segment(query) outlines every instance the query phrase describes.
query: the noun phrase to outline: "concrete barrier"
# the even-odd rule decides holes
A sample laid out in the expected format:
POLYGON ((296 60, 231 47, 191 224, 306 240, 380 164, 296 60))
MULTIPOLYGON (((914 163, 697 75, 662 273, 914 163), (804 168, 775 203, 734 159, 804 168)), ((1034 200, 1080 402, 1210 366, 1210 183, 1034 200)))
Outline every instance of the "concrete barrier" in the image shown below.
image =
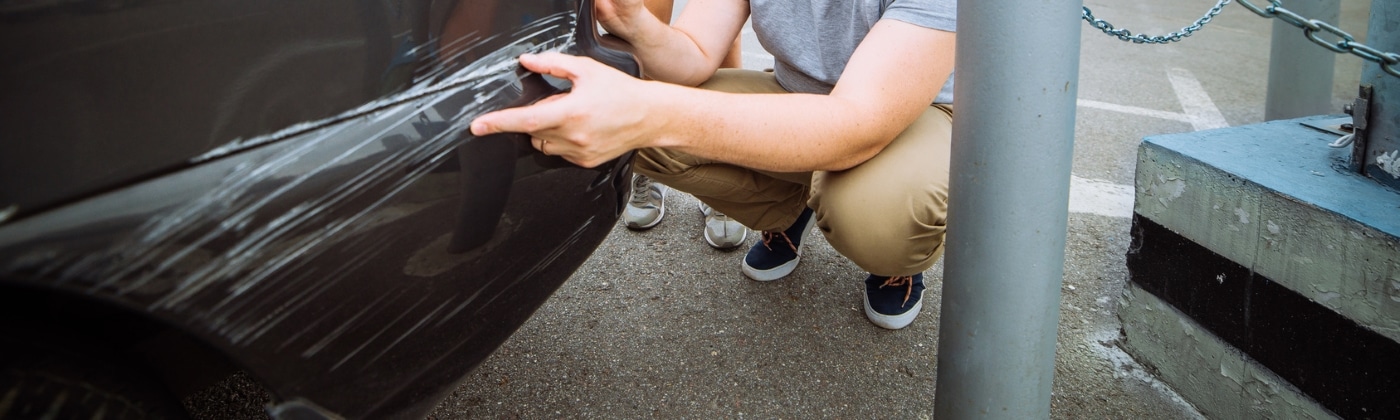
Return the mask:
POLYGON ((1218 418, 1400 418, 1400 333, 1400 194, 1346 169, 1349 151, 1326 146, 1340 135, 1305 125, 1325 126, 1336 117, 1311 117, 1247 126, 1146 138, 1138 152, 1133 244, 1127 256, 1131 279, 1120 303, 1126 350, 1159 374, 1204 413, 1218 418))

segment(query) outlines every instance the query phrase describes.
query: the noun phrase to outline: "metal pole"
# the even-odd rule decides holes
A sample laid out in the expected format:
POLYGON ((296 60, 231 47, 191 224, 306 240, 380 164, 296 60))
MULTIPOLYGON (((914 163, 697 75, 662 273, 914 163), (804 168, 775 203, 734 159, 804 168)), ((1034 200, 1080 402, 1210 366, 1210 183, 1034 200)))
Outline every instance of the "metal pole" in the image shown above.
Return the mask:
POLYGON ((1067 224, 1069 179, 1071 166, 1077 90, 1082 0, 959 0, 955 100, 945 275, 943 283, 935 414, 940 419, 996 418, 1024 419, 1049 417, 1067 224))
MULTIPOLYGON (((1265 120, 1288 119, 1316 115, 1332 114, 1342 111, 1332 107, 1334 68, 1336 53, 1321 47, 1308 40, 1301 30, 1279 19, 1273 19, 1272 36, 1265 110, 1265 120)), ((1292 0, 1287 3, 1287 8, 1301 15, 1339 25, 1340 0, 1292 0)))
MULTIPOLYGON (((1364 173, 1383 185, 1400 190, 1400 78, 1386 73, 1377 63, 1365 62, 1360 84, 1373 87, 1371 100, 1363 109, 1354 112, 1366 113, 1363 137, 1356 142, 1357 152, 1353 156, 1354 162, 1364 173)), ((1393 0, 1376 0, 1371 3, 1370 16, 1366 44, 1382 51, 1391 52, 1400 51, 1400 3, 1393 0)))

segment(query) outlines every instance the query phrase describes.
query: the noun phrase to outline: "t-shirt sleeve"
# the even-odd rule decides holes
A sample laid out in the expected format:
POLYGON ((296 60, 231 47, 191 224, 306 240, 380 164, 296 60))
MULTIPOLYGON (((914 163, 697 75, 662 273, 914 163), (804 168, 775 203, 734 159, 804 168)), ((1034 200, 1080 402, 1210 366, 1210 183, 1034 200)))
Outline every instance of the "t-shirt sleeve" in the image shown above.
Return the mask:
POLYGON ((887 7, 882 17, 901 21, 923 27, 950 32, 956 32, 956 6, 957 0, 893 0, 887 7))

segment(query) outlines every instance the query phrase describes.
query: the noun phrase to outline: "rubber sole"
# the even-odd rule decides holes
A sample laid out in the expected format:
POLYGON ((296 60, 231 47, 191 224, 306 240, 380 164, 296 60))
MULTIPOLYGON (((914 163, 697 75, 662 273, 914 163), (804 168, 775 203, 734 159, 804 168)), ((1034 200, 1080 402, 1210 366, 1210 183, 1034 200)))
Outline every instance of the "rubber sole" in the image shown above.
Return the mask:
MULTIPOLYGON (((771 281, 779 279, 792 273, 800 261, 803 253, 801 245, 798 245, 795 259, 769 269, 760 269, 749 266, 746 260, 741 260, 741 268, 743 273, 750 278, 757 281, 771 281)), ((810 233, 816 223, 816 216, 812 215, 808 220, 802 232, 802 239, 799 239, 799 243, 805 243, 805 236, 810 233)))
POLYGON ((863 287, 861 291, 863 296, 865 313, 868 319, 873 323, 878 326, 886 329, 895 330, 901 329, 911 324, 922 309, 922 298, 912 308, 903 314, 895 315, 887 315, 876 312, 870 304, 868 296, 863 287))
POLYGON ((757 281, 772 281, 777 280, 790 274, 794 271, 801 259, 801 255, 799 251, 798 257, 788 262, 770 269, 764 270, 751 267, 745 262, 741 262, 742 272, 748 277, 757 281))

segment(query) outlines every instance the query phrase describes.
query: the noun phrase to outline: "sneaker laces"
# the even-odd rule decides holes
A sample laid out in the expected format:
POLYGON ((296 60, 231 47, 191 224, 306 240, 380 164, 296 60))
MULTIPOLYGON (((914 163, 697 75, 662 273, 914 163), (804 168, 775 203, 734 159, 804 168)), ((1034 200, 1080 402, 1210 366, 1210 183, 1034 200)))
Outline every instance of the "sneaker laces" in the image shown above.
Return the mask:
POLYGON ((906 295, 901 305, 901 307, 906 304, 912 295, 912 287, 914 283, 913 276, 891 276, 879 287, 882 289, 887 286, 896 287, 900 287, 902 286, 907 287, 906 295))
POLYGON ((764 247, 771 251, 772 249, 769 242, 780 236, 787 243, 795 254, 799 251, 785 232, 775 232, 763 231, 761 237, 764 247))
POLYGON ((634 178, 632 185, 632 189, 630 203, 636 206, 645 205, 649 199, 652 181, 649 177, 639 176, 634 178))

